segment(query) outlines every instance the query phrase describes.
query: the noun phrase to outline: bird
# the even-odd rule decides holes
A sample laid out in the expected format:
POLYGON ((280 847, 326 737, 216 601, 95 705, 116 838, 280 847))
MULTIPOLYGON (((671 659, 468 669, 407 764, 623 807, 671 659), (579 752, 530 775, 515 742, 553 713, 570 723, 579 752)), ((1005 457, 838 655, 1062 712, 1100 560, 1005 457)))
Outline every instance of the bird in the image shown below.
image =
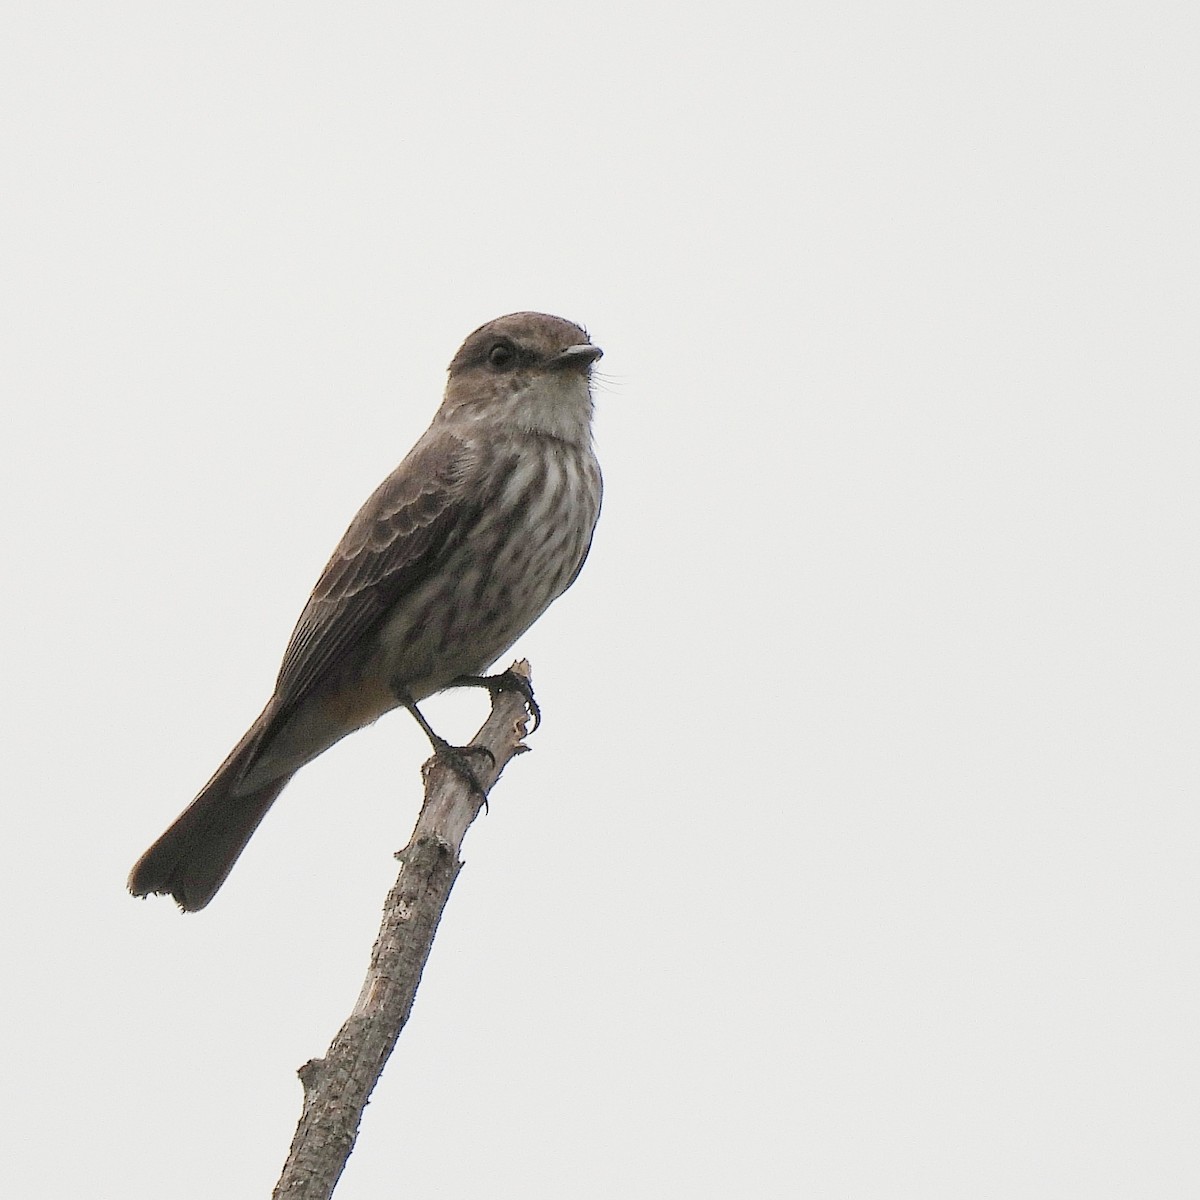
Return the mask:
POLYGON ((428 429, 357 513, 320 576, 287 645, 273 692, 264 709, 196 798, 138 860, 127 881, 133 895, 170 894, 183 911, 199 911, 211 901, 274 801, 296 772, 345 736, 402 706, 415 717, 438 753, 479 789, 464 752, 436 734, 416 706, 427 697, 452 687, 521 688, 536 722, 540 715, 527 685, 509 672, 490 677, 484 673, 576 579, 588 555, 601 506, 602 479, 592 440, 592 367, 602 354, 581 325, 548 314, 521 311, 492 320, 467 336, 450 364, 444 397, 428 429))

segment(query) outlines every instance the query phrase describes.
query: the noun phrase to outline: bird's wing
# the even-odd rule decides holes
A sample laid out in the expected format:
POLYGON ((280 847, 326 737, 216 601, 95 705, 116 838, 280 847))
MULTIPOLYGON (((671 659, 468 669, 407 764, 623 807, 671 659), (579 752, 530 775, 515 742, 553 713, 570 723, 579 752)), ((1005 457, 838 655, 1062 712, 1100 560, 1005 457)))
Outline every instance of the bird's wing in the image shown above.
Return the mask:
POLYGON ((281 710, 292 710, 371 632, 397 599, 434 571, 454 529, 470 523, 474 515, 468 512, 464 486, 477 464, 474 452, 454 434, 445 431, 423 437, 397 469, 378 487, 353 520, 318 581, 292 635, 277 679, 276 696, 281 710))

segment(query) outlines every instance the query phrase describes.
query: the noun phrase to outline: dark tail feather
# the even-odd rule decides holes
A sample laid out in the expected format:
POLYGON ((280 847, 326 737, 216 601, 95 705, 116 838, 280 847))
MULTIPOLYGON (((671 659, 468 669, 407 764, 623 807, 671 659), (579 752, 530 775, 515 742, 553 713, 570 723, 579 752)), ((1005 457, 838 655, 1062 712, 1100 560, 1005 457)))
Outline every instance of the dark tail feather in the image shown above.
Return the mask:
POLYGON ((264 722, 260 719, 193 802, 135 864, 127 884, 133 895, 171 894, 184 911, 198 911, 207 905, 220 887, 266 813, 291 776, 273 780, 252 792, 237 793, 236 782, 253 756, 264 722))

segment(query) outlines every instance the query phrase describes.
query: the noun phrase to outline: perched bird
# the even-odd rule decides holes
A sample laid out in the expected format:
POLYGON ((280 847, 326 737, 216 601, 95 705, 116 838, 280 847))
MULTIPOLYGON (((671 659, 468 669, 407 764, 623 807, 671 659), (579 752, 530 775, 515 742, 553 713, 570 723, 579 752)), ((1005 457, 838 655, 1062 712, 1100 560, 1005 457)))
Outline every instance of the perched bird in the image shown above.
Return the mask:
POLYGON ((170 893, 186 912, 207 906, 267 811, 293 774, 340 739, 400 705, 412 712, 438 751, 474 781, 463 752, 437 736, 416 707, 425 697, 454 686, 505 687, 505 676, 482 675, 575 579, 587 556, 601 504, 601 474, 592 446, 591 368, 602 353, 578 325, 546 314, 518 313, 496 319, 468 336, 451 363, 445 397, 430 426, 396 470, 378 487, 353 520, 319 579, 288 644, 271 700, 196 799, 137 862, 127 883, 133 894, 170 893))

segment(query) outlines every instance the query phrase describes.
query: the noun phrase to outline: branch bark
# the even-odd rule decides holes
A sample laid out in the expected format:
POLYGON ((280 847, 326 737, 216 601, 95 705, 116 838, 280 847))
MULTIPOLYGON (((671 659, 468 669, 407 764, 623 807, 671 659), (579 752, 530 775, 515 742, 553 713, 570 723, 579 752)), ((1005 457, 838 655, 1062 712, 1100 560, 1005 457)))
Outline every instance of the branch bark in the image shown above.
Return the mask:
MULTIPOLYGON (((364 1108, 408 1018, 437 927, 462 864, 459 856, 465 833, 485 803, 458 774, 433 758, 424 763, 425 800, 410 840, 396 856, 400 863, 399 875, 386 900, 382 922, 359 999, 323 1058, 311 1060, 298 1070, 304 1091, 303 1110, 284 1168, 272 1200, 329 1200, 353 1148, 364 1108)), ((527 715, 523 697, 513 691, 494 696, 491 714, 470 744, 488 748, 496 759, 492 765, 483 754, 470 759, 484 791, 488 793, 510 758, 524 751, 527 715)), ((522 660, 511 669, 529 679, 529 663, 522 660)))

